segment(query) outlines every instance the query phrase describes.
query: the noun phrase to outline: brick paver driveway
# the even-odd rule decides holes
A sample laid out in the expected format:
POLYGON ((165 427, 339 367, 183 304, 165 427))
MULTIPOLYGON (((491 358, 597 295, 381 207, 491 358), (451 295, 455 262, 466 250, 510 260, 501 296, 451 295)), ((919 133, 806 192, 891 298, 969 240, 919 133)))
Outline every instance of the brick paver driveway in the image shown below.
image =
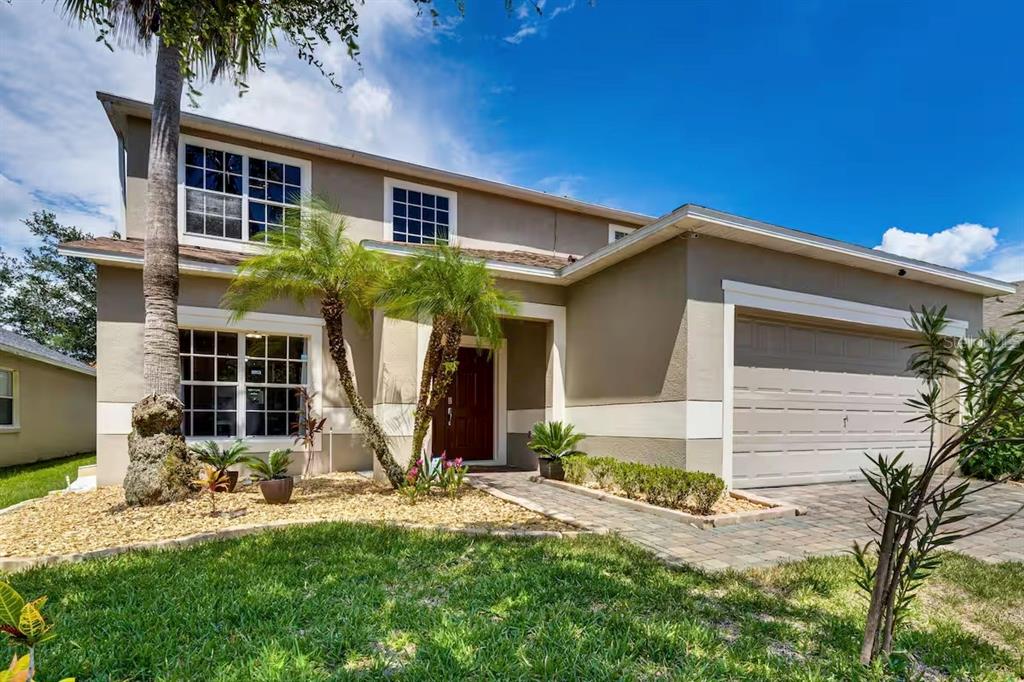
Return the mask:
MULTIPOLYGON (((775 499, 794 502, 808 510, 805 516, 704 530, 700 530, 676 520, 618 506, 556 487, 532 482, 529 472, 472 473, 473 480, 536 510, 592 529, 616 532, 633 542, 646 548, 668 563, 684 563, 711 570, 740 569, 798 559, 811 555, 835 554, 849 550, 854 540, 863 542, 871 538, 865 524, 868 517, 865 495, 874 494, 866 483, 842 483, 758 489, 753 492, 775 499)), ((1024 513, 995 528, 957 543, 954 548, 984 561, 1024 561, 1024 513)), ((971 525, 985 525, 1024 505, 1024 487, 996 486, 978 494, 968 508, 975 513, 971 525)))

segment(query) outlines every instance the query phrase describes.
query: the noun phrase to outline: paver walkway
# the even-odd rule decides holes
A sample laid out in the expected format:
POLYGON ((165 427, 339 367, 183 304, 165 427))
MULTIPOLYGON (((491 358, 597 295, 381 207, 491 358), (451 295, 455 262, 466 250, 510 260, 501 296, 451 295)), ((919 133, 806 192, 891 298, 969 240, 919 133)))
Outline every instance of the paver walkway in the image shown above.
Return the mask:
MULTIPOLYGON (((649 550, 668 563, 692 565, 709 570, 740 569, 798 559, 811 555, 835 554, 849 550, 855 540, 863 543, 872 537, 864 524, 868 518, 866 496, 874 493, 866 483, 856 482, 758 489, 752 492, 782 501, 790 501, 809 510, 804 516, 702 530, 676 520, 603 502, 591 497, 529 480, 532 472, 472 473, 474 481, 516 498, 538 511, 577 523, 589 529, 615 532, 649 550)), ((985 561, 1024 561, 1024 513, 995 528, 957 543, 953 548, 985 561)), ((978 494, 968 508, 975 513, 971 526, 991 523, 1024 504, 1024 488, 997 486, 978 494)))

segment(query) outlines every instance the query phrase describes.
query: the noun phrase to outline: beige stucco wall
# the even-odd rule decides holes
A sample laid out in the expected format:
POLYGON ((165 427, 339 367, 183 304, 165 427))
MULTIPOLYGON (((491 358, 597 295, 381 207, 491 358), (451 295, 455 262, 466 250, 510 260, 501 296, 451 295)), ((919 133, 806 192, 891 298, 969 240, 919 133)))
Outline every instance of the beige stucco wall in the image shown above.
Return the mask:
POLYGON ((93 452, 95 448, 96 418, 96 378, 90 375, 0 351, 0 368, 12 370, 16 373, 15 407, 18 424, 17 430, 0 430, 0 467, 53 458, 73 454, 93 452))
MULTIPOLYGON (((458 193, 457 231, 463 246, 501 250, 527 249, 581 255, 595 250, 608 243, 608 219, 539 205, 513 198, 393 174, 333 159, 298 153, 289 149, 237 140, 230 137, 186 129, 181 133, 309 161, 312 168, 311 191, 337 208, 346 216, 350 236, 354 239, 389 240, 384 221, 384 177, 415 182, 458 193)), ((149 121, 129 116, 125 126, 127 209, 126 233, 132 237, 144 237, 149 121)))
POLYGON ((1015 326, 1019 328, 1024 324, 1024 318, 1012 316, 1009 314, 1024 308, 1024 282, 1016 282, 1016 293, 1003 295, 989 298, 984 301, 984 315, 983 324, 986 329, 992 329, 1007 330, 1015 326))

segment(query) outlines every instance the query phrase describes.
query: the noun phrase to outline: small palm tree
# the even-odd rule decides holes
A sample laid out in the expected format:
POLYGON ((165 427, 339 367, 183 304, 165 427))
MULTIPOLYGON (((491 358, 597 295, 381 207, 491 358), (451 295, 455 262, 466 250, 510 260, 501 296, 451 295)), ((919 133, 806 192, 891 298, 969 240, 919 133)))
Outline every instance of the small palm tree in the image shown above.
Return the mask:
POLYGON ((270 452, 266 461, 256 457, 250 457, 246 459, 246 463, 253 472, 254 477, 262 481, 267 481, 284 478, 292 462, 291 451, 288 447, 274 450, 270 452))
POLYGON ((463 334, 473 335, 494 349, 504 341, 500 318, 516 314, 517 306, 515 298, 498 287, 483 261, 465 258, 458 248, 440 246, 415 256, 393 267, 385 284, 378 291, 376 302, 388 316, 418 321, 431 320, 432 326, 423 366, 414 420, 413 438, 410 466, 420 457, 432 414, 447 391, 458 366, 458 351, 463 334))
POLYGON ((556 461, 580 453, 577 447, 580 442, 586 438, 585 434, 574 432, 574 426, 558 421, 552 422, 540 422, 534 425, 531 434, 527 447, 541 458, 556 461))
POLYGON ((377 419, 357 391, 349 360, 345 337, 346 316, 364 327, 372 321, 372 292, 384 276, 384 264, 381 256, 355 243, 345 235, 345 222, 322 200, 311 198, 304 201, 301 220, 291 220, 285 230, 268 235, 268 252, 249 258, 241 264, 223 300, 236 320, 274 300, 285 298, 303 302, 310 299, 318 300, 327 331, 329 352, 338 370, 342 387, 369 446, 394 488, 402 487, 404 472, 393 457, 387 438, 377 419))
POLYGON ((236 439, 231 445, 222 449, 216 441, 208 440, 193 445, 189 448, 199 462, 213 467, 218 474, 226 474, 229 468, 243 463, 249 450, 248 446, 240 439, 236 439))

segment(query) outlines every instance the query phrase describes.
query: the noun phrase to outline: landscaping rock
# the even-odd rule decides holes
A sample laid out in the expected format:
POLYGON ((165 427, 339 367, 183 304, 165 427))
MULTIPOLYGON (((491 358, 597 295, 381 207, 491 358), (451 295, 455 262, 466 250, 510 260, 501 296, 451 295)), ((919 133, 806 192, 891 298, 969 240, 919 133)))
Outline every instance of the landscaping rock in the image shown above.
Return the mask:
POLYGON ((194 488, 193 481, 198 477, 198 465, 189 452, 180 428, 183 412, 183 404, 175 395, 150 395, 145 397, 133 406, 132 413, 133 432, 129 436, 129 463, 124 483, 125 502, 132 506, 145 506, 179 501, 189 496, 194 488))

